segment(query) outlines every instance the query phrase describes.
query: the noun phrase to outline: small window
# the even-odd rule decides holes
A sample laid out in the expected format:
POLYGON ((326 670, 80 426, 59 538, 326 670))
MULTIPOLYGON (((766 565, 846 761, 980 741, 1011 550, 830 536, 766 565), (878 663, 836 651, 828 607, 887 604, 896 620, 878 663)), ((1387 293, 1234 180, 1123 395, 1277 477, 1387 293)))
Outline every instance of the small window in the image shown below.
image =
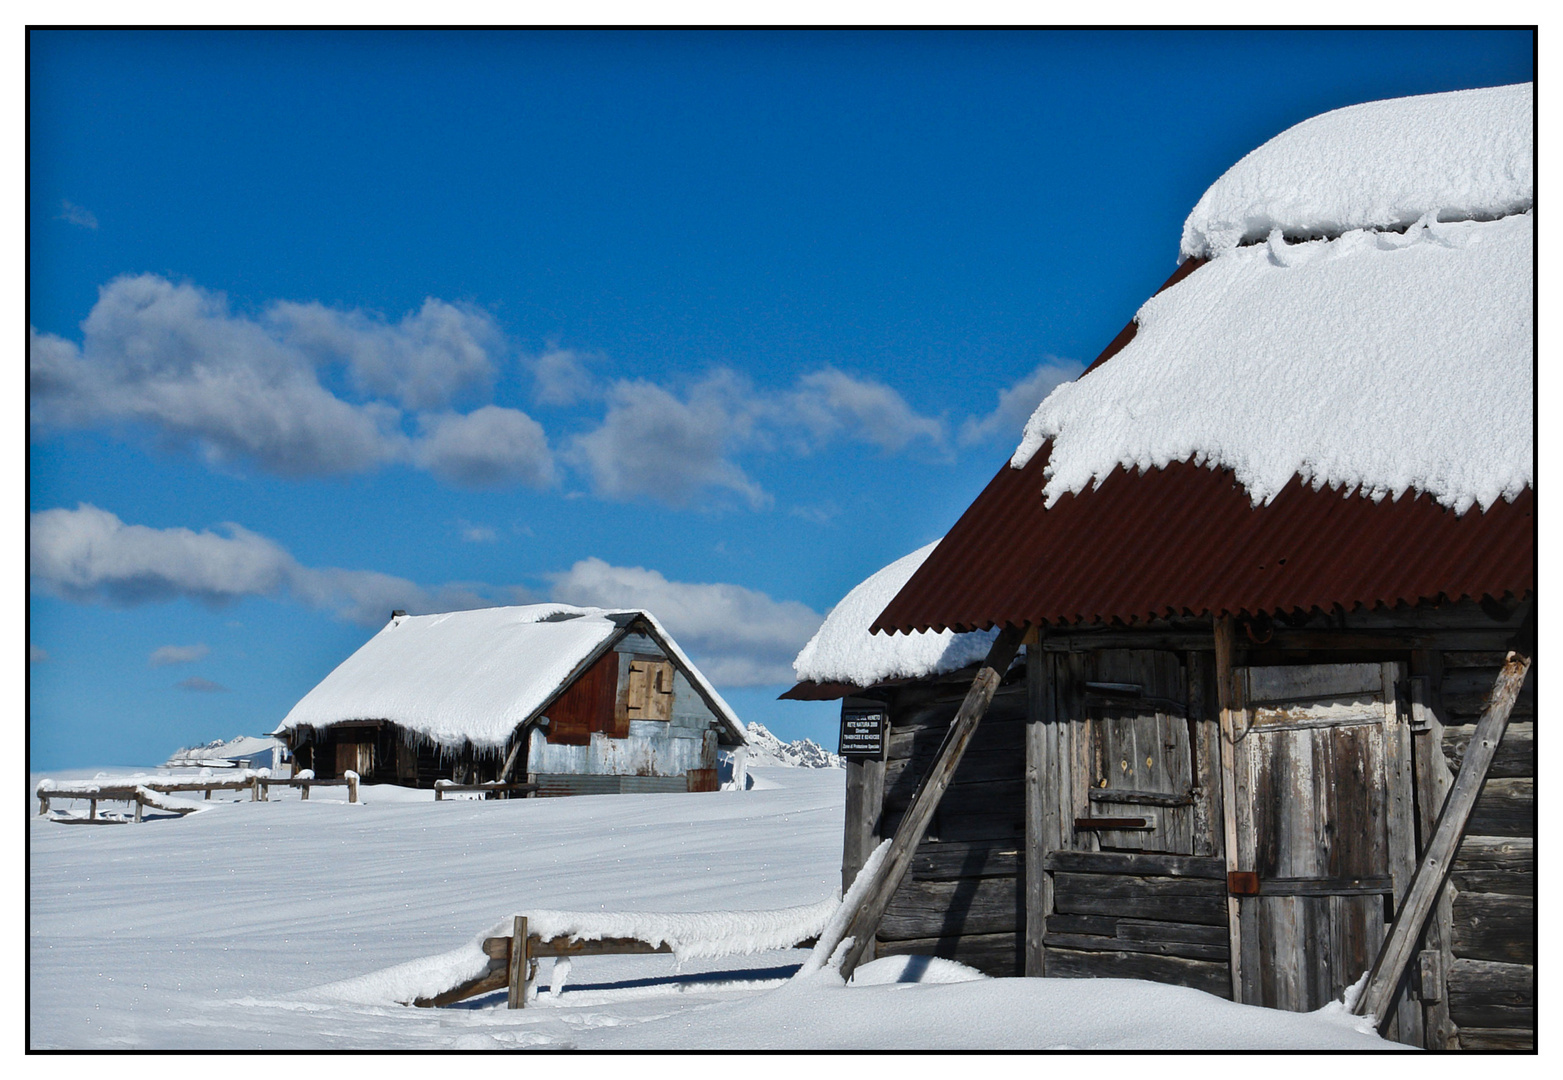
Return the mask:
POLYGON ((668 721, 672 718, 673 690, 673 665, 669 661, 635 657, 630 663, 627 681, 626 707, 629 719, 668 721))

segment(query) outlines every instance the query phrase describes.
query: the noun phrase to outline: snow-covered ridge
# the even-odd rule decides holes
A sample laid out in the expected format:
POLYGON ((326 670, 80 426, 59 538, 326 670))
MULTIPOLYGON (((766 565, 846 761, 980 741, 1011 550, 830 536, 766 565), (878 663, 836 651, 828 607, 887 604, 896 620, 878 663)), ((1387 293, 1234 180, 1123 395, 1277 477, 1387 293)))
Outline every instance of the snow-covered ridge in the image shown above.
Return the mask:
POLYGON ((1287 239, 1331 237, 1356 228, 1405 228, 1431 212, 1437 221, 1488 220, 1527 210, 1534 204, 1533 83, 1367 102, 1321 114, 1284 131, 1242 158, 1206 191, 1184 223, 1181 257, 1215 257, 1280 229, 1287 239))
POLYGON ((746 767, 771 766, 814 768, 841 768, 844 764, 839 756, 807 738, 784 743, 760 723, 752 721, 747 724, 746 767))
POLYGON ((1237 248, 1148 301, 1138 312, 1136 337, 1106 364, 1053 392, 1032 415, 1011 465, 1022 468, 1048 439, 1053 441, 1043 492, 1049 504, 1106 477, 1116 467, 1148 469, 1183 461, 1231 468, 1256 505, 1273 498, 1294 477, 1379 498, 1423 491, 1457 512, 1515 496, 1533 483, 1533 214, 1520 214, 1488 222, 1437 223, 1430 215, 1403 234, 1355 230, 1333 240, 1288 244, 1277 232, 1267 244, 1237 248))
POLYGON ((886 680, 923 677, 953 671, 985 658, 997 630, 958 634, 950 631, 871 635, 868 628, 937 546, 937 540, 893 562, 857 585, 832 609, 821 626, 796 657, 793 666, 798 680, 822 683, 836 682, 866 687, 886 680))

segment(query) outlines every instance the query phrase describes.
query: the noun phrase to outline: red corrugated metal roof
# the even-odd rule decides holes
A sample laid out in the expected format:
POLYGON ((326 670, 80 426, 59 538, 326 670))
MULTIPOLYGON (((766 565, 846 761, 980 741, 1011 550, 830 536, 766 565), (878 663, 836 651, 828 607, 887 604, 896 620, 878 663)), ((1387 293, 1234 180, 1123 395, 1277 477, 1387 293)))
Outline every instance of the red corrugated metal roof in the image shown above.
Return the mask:
POLYGON ((1142 474, 1117 469, 1095 488, 1062 497, 1048 510, 1041 495, 1049 443, 1021 470, 1005 465, 874 623, 874 631, 973 630, 1000 624, 1051 624, 1320 609, 1530 595, 1535 587, 1535 509, 1533 488, 1514 500, 1458 516, 1425 495, 1380 501, 1332 490, 1315 491, 1296 478, 1270 503, 1256 508, 1229 472, 1183 463, 1142 474))

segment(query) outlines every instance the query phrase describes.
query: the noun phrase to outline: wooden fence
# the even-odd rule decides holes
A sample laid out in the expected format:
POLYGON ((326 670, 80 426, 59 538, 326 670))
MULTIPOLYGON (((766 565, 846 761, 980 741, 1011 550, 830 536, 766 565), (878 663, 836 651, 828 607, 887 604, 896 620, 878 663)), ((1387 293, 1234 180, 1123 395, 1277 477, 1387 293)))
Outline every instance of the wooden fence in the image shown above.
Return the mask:
POLYGON ((318 786, 345 786, 348 791, 348 803, 358 803, 359 776, 352 773, 341 779, 276 779, 247 772, 244 776, 229 779, 201 778, 156 780, 128 780, 97 782, 76 782, 63 787, 48 779, 40 781, 35 791, 40 803, 39 816, 47 816, 53 801, 66 799, 83 800, 89 802, 89 813, 86 819, 60 819, 74 823, 123 823, 121 818, 100 818, 96 809, 99 802, 122 802, 135 805, 134 822, 142 821, 144 808, 149 807, 183 815, 199 809, 184 802, 164 800, 161 795, 201 792, 208 801, 213 790, 250 791, 252 801, 269 801, 269 789, 273 786, 295 787, 301 789, 301 799, 308 800, 310 788, 318 786))
MULTIPOLYGON (((671 954, 671 945, 632 938, 605 938, 586 940, 558 937, 547 939, 528 933, 526 915, 515 915, 511 936, 486 938, 482 949, 489 958, 487 970, 482 974, 440 994, 415 999, 413 1005, 420 1007, 439 1007, 503 989, 508 991, 507 1008, 525 1009, 528 995, 537 975, 537 961, 542 958, 571 958, 583 956, 671 954)), ((818 939, 811 936, 794 942, 793 948, 812 948, 818 939)))

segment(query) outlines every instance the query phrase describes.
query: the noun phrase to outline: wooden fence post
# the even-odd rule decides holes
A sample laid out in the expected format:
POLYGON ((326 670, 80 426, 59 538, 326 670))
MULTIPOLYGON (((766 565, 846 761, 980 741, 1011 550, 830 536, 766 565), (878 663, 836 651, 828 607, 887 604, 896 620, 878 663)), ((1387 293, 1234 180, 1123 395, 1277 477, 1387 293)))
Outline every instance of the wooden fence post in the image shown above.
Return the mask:
POLYGON ((999 633, 952 722, 929 770, 920 780, 889 849, 842 937, 852 939, 840 970, 843 978, 848 980, 872 943, 885 910, 908 870, 916 850, 966 748, 1017 652, 1026 627, 1007 627, 999 633))
POLYGON ((1397 990, 1416 951, 1416 945, 1451 868, 1470 815, 1508 723, 1510 713, 1530 667, 1531 658, 1510 651, 1489 696, 1487 707, 1469 741, 1462 766, 1441 812, 1432 838, 1419 862, 1410 887, 1373 966, 1366 986, 1353 1007, 1354 1014, 1373 1017, 1376 1027, 1382 1027, 1397 990))
POLYGON ((527 943, 528 939, 527 918, 517 914, 513 919, 513 928, 507 976, 508 1000, 507 1009, 521 1009, 525 1007, 525 1003, 529 969, 527 943))
POLYGON ((301 789, 301 801, 308 801, 310 786, 308 781, 302 781, 299 785, 301 789))
POLYGON ((348 790, 348 803, 353 804, 358 803, 359 779, 359 775, 355 772, 350 770, 345 773, 348 790))

